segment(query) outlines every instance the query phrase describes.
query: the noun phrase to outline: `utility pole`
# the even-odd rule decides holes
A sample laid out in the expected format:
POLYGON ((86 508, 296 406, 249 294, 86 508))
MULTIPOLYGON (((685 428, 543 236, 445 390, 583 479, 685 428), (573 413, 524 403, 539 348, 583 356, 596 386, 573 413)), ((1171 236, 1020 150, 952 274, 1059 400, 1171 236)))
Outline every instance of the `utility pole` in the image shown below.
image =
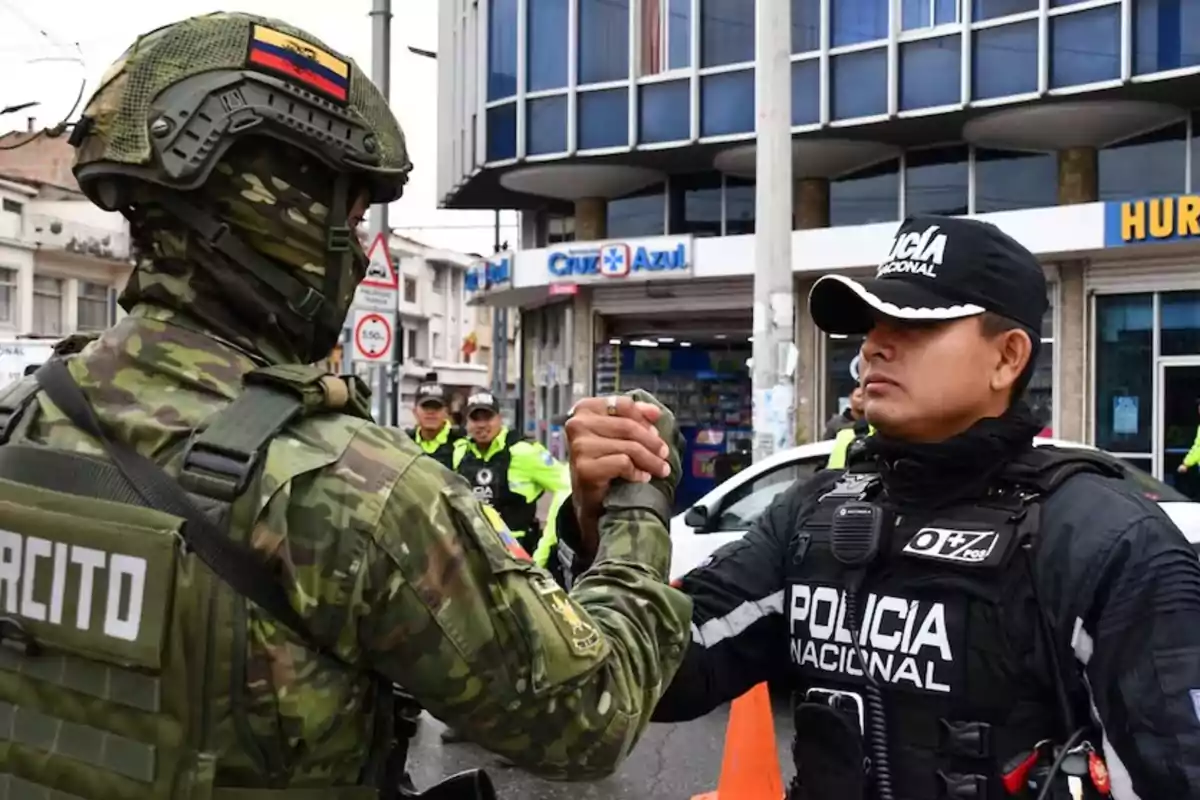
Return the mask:
POLYGON ((796 360, 794 333, 795 306, 791 260, 793 183, 790 66, 791 3, 779 1, 755 3, 757 61, 755 74, 756 142, 756 219, 753 330, 753 374, 754 462, 760 461, 794 444, 795 414, 794 367, 796 360))
MULTIPOLYGON (((372 25, 372 79, 386 102, 390 102, 391 29, 392 16, 390 0, 373 0, 370 14, 372 25)), ((372 366, 374 373, 372 377, 373 391, 377 398, 377 422, 386 425, 394 425, 398 417, 397 401, 398 389, 398 364, 372 366)), ((388 208, 386 202, 373 205, 369 217, 369 241, 373 243, 379 234, 383 234, 386 241, 390 239, 388 208)), ((393 331, 397 328, 398 315, 393 308, 393 331)))
MULTIPOLYGON (((492 387, 493 393, 503 410, 507 401, 508 309, 502 306, 494 307, 492 318, 493 336, 492 348, 493 356, 493 368, 492 387)), ((501 253, 501 213, 497 209, 494 213, 494 257, 501 253)), ((510 424, 515 424, 515 420, 509 420, 510 424)), ((485 275, 489 272, 485 268, 485 275)))

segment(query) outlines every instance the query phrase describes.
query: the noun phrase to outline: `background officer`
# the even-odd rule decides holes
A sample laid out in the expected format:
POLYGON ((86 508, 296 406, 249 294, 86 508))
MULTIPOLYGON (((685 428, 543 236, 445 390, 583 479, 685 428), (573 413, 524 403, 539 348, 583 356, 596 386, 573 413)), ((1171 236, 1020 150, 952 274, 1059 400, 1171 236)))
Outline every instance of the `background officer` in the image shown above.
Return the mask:
POLYGON ((409 435, 425 453, 449 469, 453 469, 453 456, 455 443, 464 437, 463 432, 451 422, 447 402, 445 388, 430 376, 418 386, 414 406, 414 415, 418 424, 407 431, 409 435))
MULTIPOLYGON (((694 602, 691 648, 653 717, 661 722, 698 718, 764 680, 789 684, 796 693, 793 800, 1033 797, 1197 800, 1200 793, 1200 561, 1162 510, 1085 452, 1031 447, 1041 424, 1020 398, 1033 372, 1047 295, 1042 267, 1030 252, 992 225, 960 218, 912 217, 901 226, 888 258, 871 281, 826 275, 812 289, 809 312, 828 334, 867 335, 862 348, 865 415, 878 432, 866 439, 865 460, 846 471, 825 471, 781 494, 744 539, 724 547, 680 582, 694 602)), ((591 401, 580 405, 568 425, 577 513, 559 519, 559 532, 583 556, 595 550, 594 523, 608 480, 650 457, 641 419, 610 420, 591 401)))
MULTIPOLYGON (((30 541, 29 572, 17 577, 32 602, 4 617, 0 699, 3 784, 11 795, 145 798, 391 797, 399 776, 393 683, 482 745, 537 773, 561 779, 593 779, 609 773, 631 748, 683 655, 691 602, 664 583, 671 553, 666 521, 679 472, 677 450, 654 482, 621 486, 602 533, 617 555, 567 594, 544 571, 509 554, 507 530, 493 524, 464 483, 423 455, 404 431, 374 424, 364 383, 330 376, 311 366, 334 348, 368 259, 355 233, 369 204, 396 201, 411 169, 403 135, 385 100, 355 63, 286 22, 239 13, 212 13, 160 28, 139 38, 109 70, 74 128, 75 176, 91 201, 127 216, 141 259, 120 298, 129 314, 84 349, 0 391, 0 528, 10 542, 30 541), (51 563, 61 566, 64 592, 51 597, 51 563)), ((678 443, 672 420, 663 416, 663 436, 678 443)))

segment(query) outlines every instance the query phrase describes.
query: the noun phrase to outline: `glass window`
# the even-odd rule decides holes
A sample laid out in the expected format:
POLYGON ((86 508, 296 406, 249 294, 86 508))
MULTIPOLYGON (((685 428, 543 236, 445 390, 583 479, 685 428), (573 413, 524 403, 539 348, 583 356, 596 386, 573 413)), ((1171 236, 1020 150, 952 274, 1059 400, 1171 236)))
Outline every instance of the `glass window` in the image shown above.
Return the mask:
POLYGON ((1039 7, 1039 0, 973 0, 972 12, 972 19, 977 22, 1027 12, 1036 11, 1039 7))
POLYGON ((1056 16, 1050 19, 1050 84, 1053 88, 1088 84, 1120 77, 1121 39, 1120 5, 1110 5, 1094 9, 1056 16))
POLYGON ((909 30, 925 28, 938 25, 951 24, 959 22, 958 7, 958 0, 902 0, 901 11, 901 21, 902 29, 909 30))
POLYGON ((568 23, 568 6, 560 0, 527 0, 527 91, 534 91, 567 87, 568 79, 567 49, 568 23))
POLYGON ((84 281, 80 281, 78 285, 77 308, 77 331, 96 331, 105 329, 111 324, 110 305, 110 288, 105 285, 84 281))
POLYGON ((567 121, 568 105, 566 96, 558 96, 530 99, 526 102, 527 120, 526 128, 527 144, 527 154, 532 155, 565 152, 567 148, 567 121))
POLYGON ((1099 200, 1106 201, 1178 193, 1185 191, 1186 137, 1186 124, 1182 122, 1102 149, 1098 153, 1098 173, 1099 200))
POLYGON ((924 149, 908 152, 906 159, 905 182, 905 215, 917 214, 962 215, 967 213, 969 188, 969 163, 968 148, 963 146, 924 149))
POLYGON ((956 35, 904 43, 900 44, 900 110, 926 108, 961 103, 961 35, 956 35))
POLYGON ((551 245, 563 242, 571 242, 575 240, 574 229, 574 216, 568 216, 550 215, 547 219, 547 235, 546 244, 551 245))
POLYGON ((725 194, 726 236, 751 234, 755 232, 756 203, 756 188, 753 181, 728 176, 726 180, 725 194))
POLYGON ((820 62, 816 59, 803 60, 791 63, 791 112, 793 125, 816 124, 820 119, 820 62))
POLYGON ((893 221, 899 219, 899 160, 891 159, 837 179, 830 182, 830 226, 841 226, 893 221))
POLYGON ((1053 424, 1053 387, 1055 344, 1053 337, 1055 310, 1055 287, 1048 288, 1048 306, 1042 321, 1041 338, 1033 374, 1027 389, 1025 398, 1032 411, 1045 428, 1050 428, 1053 424))
POLYGON ((826 370, 824 415, 826 420, 821 438, 832 438, 827 435, 835 417, 841 414, 843 410, 849 406, 851 394, 858 383, 850 369, 853 361, 859 354, 862 343, 862 337, 826 336, 826 370))
POLYGON ((629 0, 579 0, 578 41, 578 83, 585 84, 620 80, 629 78, 629 0))
POLYGON ((667 70, 690 67, 690 20, 691 0, 640 0, 641 28, 641 49, 639 54, 640 74, 644 76, 659 74, 667 70))
POLYGON ((1200 64, 1200 4, 1186 0, 1138 0, 1133 6, 1134 72, 1140 74, 1169 70, 1200 64))
POLYGON ((725 532, 748 530, 778 496, 800 480, 809 478, 819 469, 825 467, 822 459, 810 460, 802 462, 790 463, 766 472, 739 486, 722 499, 720 512, 712 531, 725 532))
POLYGON ((60 335, 64 333, 63 316, 63 279, 37 275, 34 279, 33 333, 40 335, 60 335))
POLYGON ((972 76, 972 99, 982 99, 1023 94, 1038 90, 1038 24, 1035 20, 975 31, 972 76))
POLYGON ((700 7, 701 67, 709 67, 754 61, 755 57, 755 3, 744 0, 701 0, 700 7))
POLYGON ((862 43, 887 38, 889 22, 888 0, 838 0, 830 3, 831 23, 831 46, 835 47, 862 43))
POLYGON ((607 236, 611 238, 628 238, 663 235, 665 231, 665 202, 663 185, 660 184, 629 196, 613 200, 607 204, 607 236))
POLYGON ((417 281, 413 278, 405 276, 403 281, 404 289, 404 302, 414 304, 417 302, 417 281))
POLYGON ((0 268, 0 323, 12 325, 15 321, 15 310, 18 296, 17 292, 18 286, 18 271, 10 268, 0 268))
POLYGON ((821 0, 791 0, 791 53, 799 53, 815 51, 820 48, 820 10, 821 0))
POLYGON ((834 119, 848 119, 885 114, 888 109, 887 95, 888 81, 887 52, 885 48, 875 49, 831 56, 832 115, 834 119))
POLYGON ((755 99, 754 70, 745 70, 734 72, 702 76, 700 90, 701 136, 710 136, 752 132, 754 128, 755 99))
POLYGON ((517 54, 518 0, 494 0, 489 7, 488 32, 488 76, 487 99, 494 100, 515 95, 517 87, 517 54))
POLYGON ((669 234, 691 234, 701 237, 721 235, 722 219, 722 174, 709 172, 689 175, 672 176, 670 185, 669 234))
POLYGON ((645 84, 639 87, 639 141, 646 143, 688 140, 691 136, 690 115, 690 81, 684 80, 645 84))
POLYGON ((1053 206, 1057 204, 1057 156, 1051 153, 1031 153, 977 148, 975 155, 975 213, 982 213, 1053 206))
POLYGON ((1153 343, 1152 339, 1153 295, 1146 293, 1133 295, 1097 295, 1094 300, 1095 384, 1095 445, 1113 452, 1146 453, 1152 452, 1153 372, 1153 343))
POLYGON ((496 161, 516 157, 516 103, 511 103, 487 109, 487 137, 486 152, 488 161, 496 161))
POLYGON ((588 149, 627 145, 629 138, 628 122, 629 114, 626 88, 579 92, 577 100, 578 112, 577 136, 579 149, 588 149))
POLYGON ((1161 330, 1160 335, 1160 354, 1164 356, 1200 354, 1200 292, 1188 291, 1186 292, 1165 292, 1160 295, 1161 330))

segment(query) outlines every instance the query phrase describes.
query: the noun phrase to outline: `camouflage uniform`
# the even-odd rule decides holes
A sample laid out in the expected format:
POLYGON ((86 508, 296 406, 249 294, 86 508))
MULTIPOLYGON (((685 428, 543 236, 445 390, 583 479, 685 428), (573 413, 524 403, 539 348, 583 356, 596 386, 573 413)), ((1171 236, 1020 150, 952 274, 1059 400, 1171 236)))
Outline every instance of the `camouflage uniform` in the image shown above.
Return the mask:
MULTIPOLYGON (((268 446, 264 467, 240 501, 232 533, 279 568, 287 595, 319 641, 346 663, 336 663, 310 650, 262 610, 221 586, 214 628, 180 633, 196 650, 163 655, 189 685, 162 684, 163 698, 181 698, 207 722, 191 790, 173 796, 206 797, 204 786, 292 788, 346 787, 360 782, 379 702, 373 674, 400 684, 433 714, 519 765, 554 779, 593 779, 610 773, 637 741, 684 654, 691 617, 690 600, 665 584, 671 545, 662 519, 680 470, 669 480, 615 490, 595 565, 567 596, 544 571, 508 552, 509 534, 482 510, 465 484, 425 457, 405 433, 350 414, 321 413, 296 421, 268 446)), ((295 100, 302 97, 281 73, 251 74, 257 24, 331 55, 325 44, 283 23, 235 13, 198 17, 141 38, 103 81, 72 141, 79 149, 76 172, 93 201, 126 212, 146 260, 138 266, 120 300, 128 315, 67 363, 109 434, 177 474, 188 437, 242 394, 244 375, 266 366, 311 363, 324 355, 335 340, 367 261, 356 239, 347 252, 329 245, 347 204, 330 178, 350 173, 376 202, 396 199, 409 169, 403 137, 377 91, 346 58, 349 88, 348 117, 375 139, 375 164, 335 171, 282 127, 257 126, 263 137, 239 136, 202 178, 163 174, 153 115, 172 112, 165 89, 188 79, 236 72, 295 100), (229 237, 206 236, 168 200, 173 194, 217 221, 258 256, 251 266, 231 256, 229 237), (288 301, 308 287, 328 306, 303 318, 288 301)), ((6 773, 83 798, 162 796, 115 777, 105 792, 89 787, 98 774, 67 759, 45 767, 38 747, 61 757, 60 744, 16 745, 11 759, 0 731, 0 790, 6 773)), ((44 394, 36 394, 11 442, 103 455, 100 443, 78 430, 44 394)), ((99 706, 46 701, 59 721, 114 732, 99 706)), ((56 693, 53 683, 8 679, 0 664, 0 707, 56 693)), ((179 606, 194 576, 195 560, 184 552, 173 605, 179 606)), ((118 731, 131 741, 156 741, 151 729, 130 725, 118 731)), ((228 108, 239 109, 230 87, 210 87, 228 108)))

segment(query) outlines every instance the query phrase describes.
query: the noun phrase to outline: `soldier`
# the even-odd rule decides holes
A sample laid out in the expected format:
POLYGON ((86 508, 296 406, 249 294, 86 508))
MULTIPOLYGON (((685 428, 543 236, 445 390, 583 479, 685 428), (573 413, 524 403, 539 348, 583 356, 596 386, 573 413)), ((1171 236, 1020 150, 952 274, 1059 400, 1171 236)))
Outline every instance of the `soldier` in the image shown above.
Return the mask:
MULTIPOLYGON (((72 133, 77 180, 93 203, 125 214, 144 258, 120 298, 128 315, 78 355, 51 359, 39 372, 0 391, 0 555, 8 614, 0 622, 0 795, 96 798, 389 798, 397 791, 406 740, 397 741, 393 683, 480 744, 545 777, 582 781, 608 775, 636 742, 684 653, 691 602, 664 583, 671 549, 665 525, 678 472, 678 436, 669 417, 659 432, 677 447, 653 481, 624 483, 610 497, 598 563, 568 596, 545 571, 508 553, 509 532, 484 513, 466 484, 429 460, 403 431, 372 423, 365 384, 309 367, 333 348, 368 260, 353 233, 369 204, 396 201, 411 169, 403 135, 386 102, 354 62, 285 22, 239 13, 215 13, 183 20, 140 37, 106 73, 72 133)), ((613 397, 613 414, 634 408, 633 399, 613 397)))

